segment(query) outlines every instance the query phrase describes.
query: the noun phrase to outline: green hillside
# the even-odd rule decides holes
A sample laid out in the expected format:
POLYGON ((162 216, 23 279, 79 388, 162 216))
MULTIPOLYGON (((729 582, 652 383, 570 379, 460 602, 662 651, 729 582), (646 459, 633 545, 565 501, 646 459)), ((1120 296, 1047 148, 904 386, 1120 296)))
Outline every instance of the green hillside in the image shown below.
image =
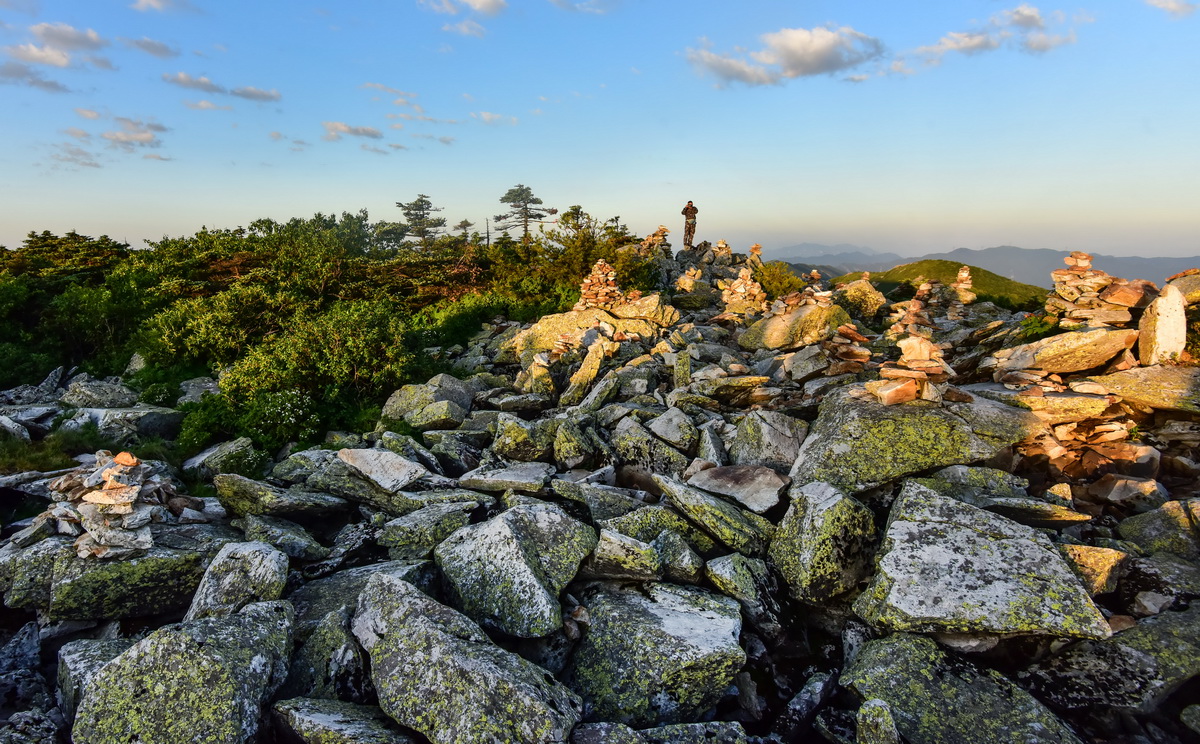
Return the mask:
MULTIPOLYGON (((1014 281, 975 266, 970 266, 974 290, 980 301, 992 302, 1000 306, 1012 309, 1035 310, 1043 306, 1048 289, 1014 281)), ((963 264, 955 261, 929 259, 897 266, 885 272, 871 272, 870 280, 886 296, 902 285, 911 285, 919 276, 929 280, 937 279, 947 286, 956 281, 958 272, 963 264)), ((830 280, 834 284, 853 281, 861 278, 863 272, 853 272, 830 280)))

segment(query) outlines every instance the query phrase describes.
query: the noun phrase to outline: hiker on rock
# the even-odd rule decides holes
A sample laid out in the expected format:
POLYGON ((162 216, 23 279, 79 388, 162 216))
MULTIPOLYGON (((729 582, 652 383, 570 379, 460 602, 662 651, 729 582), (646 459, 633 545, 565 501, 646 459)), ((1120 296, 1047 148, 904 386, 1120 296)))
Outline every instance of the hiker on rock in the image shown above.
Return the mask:
POLYGON ((683 241, 685 248, 692 248, 695 233, 696 223, 696 216, 698 212, 698 208, 694 206, 693 201, 688 201, 681 213, 685 218, 685 224, 683 241))

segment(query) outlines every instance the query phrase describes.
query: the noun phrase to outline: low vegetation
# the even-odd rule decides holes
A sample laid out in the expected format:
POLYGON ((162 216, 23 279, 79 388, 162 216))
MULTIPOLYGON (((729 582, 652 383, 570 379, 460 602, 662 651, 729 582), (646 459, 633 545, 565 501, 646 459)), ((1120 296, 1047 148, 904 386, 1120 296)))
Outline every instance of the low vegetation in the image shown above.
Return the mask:
MULTIPOLYGON (((1042 308, 1047 293, 1047 289, 1014 281, 977 267, 971 267, 973 290, 981 301, 987 301, 1010 310, 1022 310, 1033 311, 1042 308)), ((913 296, 917 279, 938 280, 947 285, 953 283, 962 264, 952 261, 930 259, 895 267, 885 272, 872 272, 870 278, 880 291, 889 296, 899 288, 899 295, 913 296), (902 287, 910 291, 905 292, 902 287)), ((854 272, 832 279, 833 283, 849 282, 861 278, 863 272, 854 272)))

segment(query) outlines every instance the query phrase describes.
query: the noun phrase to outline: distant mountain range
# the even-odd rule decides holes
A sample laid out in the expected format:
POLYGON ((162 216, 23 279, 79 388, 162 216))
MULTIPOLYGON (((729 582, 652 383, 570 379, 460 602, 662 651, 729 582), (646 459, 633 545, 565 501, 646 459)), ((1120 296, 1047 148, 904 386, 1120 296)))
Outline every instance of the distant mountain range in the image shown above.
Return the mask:
MULTIPOLYGON (((962 248, 947 252, 932 253, 916 257, 907 257, 892 253, 880 253, 864 247, 844 244, 832 246, 806 243, 772 251, 783 258, 768 260, 782 260, 790 264, 836 267, 839 274, 857 271, 885 271, 899 265, 930 259, 948 260, 982 268, 1015 281, 1042 287, 1050 287, 1050 272, 1064 267, 1063 259, 1071 252, 1042 249, 1025 249, 1013 246, 1001 246, 978 250, 962 248)), ((1094 254, 1093 266, 1114 276, 1129 279, 1147 279, 1161 285, 1167 277, 1190 268, 1200 268, 1200 257, 1119 257, 1094 254)))

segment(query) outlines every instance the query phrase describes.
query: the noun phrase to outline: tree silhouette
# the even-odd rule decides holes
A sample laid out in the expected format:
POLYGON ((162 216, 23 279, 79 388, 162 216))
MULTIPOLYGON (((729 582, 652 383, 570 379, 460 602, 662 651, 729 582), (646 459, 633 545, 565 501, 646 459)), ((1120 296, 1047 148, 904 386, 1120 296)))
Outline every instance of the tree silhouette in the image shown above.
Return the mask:
POLYGON ((506 230, 519 226, 522 228, 522 242, 527 244, 530 240, 529 223, 539 221, 548 215, 557 214, 557 209, 542 207, 543 200, 535 196, 529 187, 519 184, 507 191, 498 201, 510 205, 508 213, 493 216, 498 228, 506 230))

